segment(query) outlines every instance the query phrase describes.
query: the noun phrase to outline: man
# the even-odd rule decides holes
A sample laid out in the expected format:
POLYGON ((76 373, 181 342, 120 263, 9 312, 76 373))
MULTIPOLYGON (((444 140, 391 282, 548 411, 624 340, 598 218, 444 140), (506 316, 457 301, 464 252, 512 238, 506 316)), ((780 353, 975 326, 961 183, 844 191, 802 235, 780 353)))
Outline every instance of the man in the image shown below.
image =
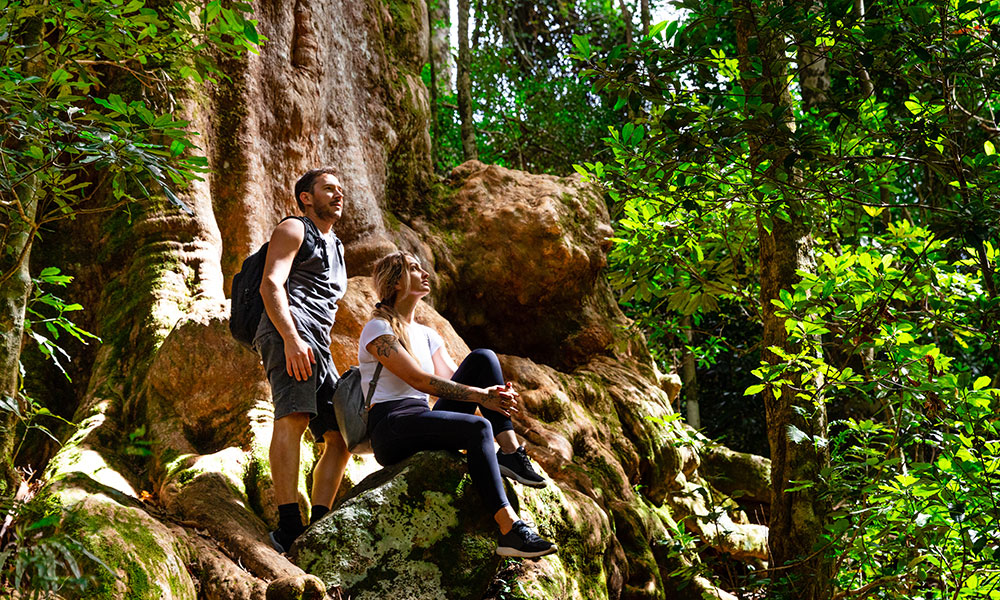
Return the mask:
POLYGON ((266 369, 275 409, 273 431, 269 454, 275 498, 279 515, 278 529, 270 534, 272 544, 278 552, 285 552, 304 529, 297 502, 300 445, 303 434, 308 425, 317 443, 324 442, 322 453, 313 470, 312 509, 311 522, 318 520, 331 507, 350 455, 338 430, 331 400, 337 378, 329 348, 331 331, 339 299, 343 298, 347 283, 343 246, 331 229, 343 214, 343 188, 332 170, 326 167, 308 171, 297 182, 294 190, 297 203, 306 219, 290 218, 282 221, 275 229, 269 243, 260 291, 265 307, 254 341, 266 369))

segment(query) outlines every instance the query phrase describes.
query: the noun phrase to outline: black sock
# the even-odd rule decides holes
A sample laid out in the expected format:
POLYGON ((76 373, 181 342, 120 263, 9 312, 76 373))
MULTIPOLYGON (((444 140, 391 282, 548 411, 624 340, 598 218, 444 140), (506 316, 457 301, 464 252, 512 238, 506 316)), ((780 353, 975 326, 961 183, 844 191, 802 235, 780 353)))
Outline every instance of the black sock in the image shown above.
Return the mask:
POLYGON ((287 536, 293 539, 302 533, 305 528, 302 522, 298 504, 296 503, 289 503, 278 506, 278 529, 287 536))
POLYGON ((313 505, 311 509, 310 525, 316 522, 320 519, 331 510, 325 506, 321 505, 313 505))

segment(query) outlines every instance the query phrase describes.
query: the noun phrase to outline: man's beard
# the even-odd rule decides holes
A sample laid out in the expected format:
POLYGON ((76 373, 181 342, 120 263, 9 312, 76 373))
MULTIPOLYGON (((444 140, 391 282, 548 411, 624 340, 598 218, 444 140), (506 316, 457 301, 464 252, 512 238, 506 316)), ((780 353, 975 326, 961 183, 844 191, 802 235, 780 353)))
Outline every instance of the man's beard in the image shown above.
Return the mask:
POLYGON ((334 221, 338 220, 340 216, 336 207, 336 206, 331 204, 324 207, 316 211, 317 216, 324 220, 329 221, 334 221))

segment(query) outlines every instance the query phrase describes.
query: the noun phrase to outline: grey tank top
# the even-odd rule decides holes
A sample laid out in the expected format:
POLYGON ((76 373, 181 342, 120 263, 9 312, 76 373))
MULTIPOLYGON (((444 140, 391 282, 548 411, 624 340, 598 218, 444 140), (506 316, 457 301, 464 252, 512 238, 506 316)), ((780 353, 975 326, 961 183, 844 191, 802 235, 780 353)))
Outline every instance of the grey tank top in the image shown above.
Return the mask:
MULTIPOLYGON (((313 240, 311 249, 304 254, 301 248, 291 269, 286 285, 290 311, 300 336, 316 350, 329 354, 330 336, 337 309, 337 303, 346 293, 347 281, 343 244, 332 231, 324 237, 307 217, 301 217, 306 230, 303 246, 307 245, 309 239, 313 240)), ((269 333, 278 333, 264 310, 255 336, 255 340, 269 333)))

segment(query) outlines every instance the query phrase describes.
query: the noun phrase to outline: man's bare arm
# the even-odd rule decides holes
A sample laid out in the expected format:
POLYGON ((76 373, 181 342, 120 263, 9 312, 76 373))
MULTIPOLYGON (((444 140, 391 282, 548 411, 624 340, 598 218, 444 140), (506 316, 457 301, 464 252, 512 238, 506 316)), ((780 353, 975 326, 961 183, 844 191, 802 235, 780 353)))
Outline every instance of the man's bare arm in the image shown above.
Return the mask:
POLYGON ((312 350, 300 337, 289 309, 288 299, 284 288, 296 255, 305 237, 304 223, 297 219, 291 219, 281 222, 273 233, 268 248, 260 290, 265 309, 269 318, 284 341, 286 361, 286 372, 300 381, 310 377, 315 359, 312 350))

